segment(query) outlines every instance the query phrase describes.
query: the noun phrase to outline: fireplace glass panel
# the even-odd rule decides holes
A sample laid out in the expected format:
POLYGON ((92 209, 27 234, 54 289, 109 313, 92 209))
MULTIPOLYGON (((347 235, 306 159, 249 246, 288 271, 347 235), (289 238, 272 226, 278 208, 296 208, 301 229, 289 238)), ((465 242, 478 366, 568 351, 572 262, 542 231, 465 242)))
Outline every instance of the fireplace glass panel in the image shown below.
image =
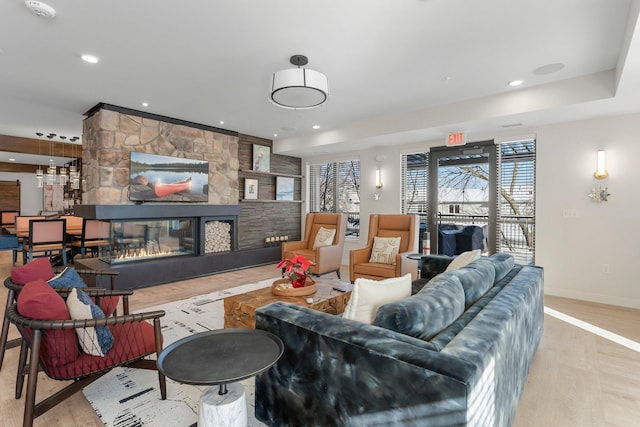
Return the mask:
POLYGON ((186 219, 139 220, 111 220, 110 243, 111 251, 109 256, 101 257, 102 260, 112 264, 116 264, 168 257, 187 255, 196 255, 194 241, 196 220, 192 218, 186 219))

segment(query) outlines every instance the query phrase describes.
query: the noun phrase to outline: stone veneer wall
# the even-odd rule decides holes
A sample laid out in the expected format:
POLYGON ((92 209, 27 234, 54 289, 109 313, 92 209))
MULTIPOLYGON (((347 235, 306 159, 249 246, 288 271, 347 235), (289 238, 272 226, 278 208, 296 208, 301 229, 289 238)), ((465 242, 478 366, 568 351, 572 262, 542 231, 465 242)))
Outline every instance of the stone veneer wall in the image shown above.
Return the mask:
POLYGON ((220 205, 237 204, 239 199, 238 184, 238 137, 178 124, 170 123, 109 110, 101 109, 83 121, 83 154, 82 158, 83 194, 83 204, 133 204, 128 198, 129 178, 129 153, 132 151, 209 161, 209 192, 208 203, 220 205))

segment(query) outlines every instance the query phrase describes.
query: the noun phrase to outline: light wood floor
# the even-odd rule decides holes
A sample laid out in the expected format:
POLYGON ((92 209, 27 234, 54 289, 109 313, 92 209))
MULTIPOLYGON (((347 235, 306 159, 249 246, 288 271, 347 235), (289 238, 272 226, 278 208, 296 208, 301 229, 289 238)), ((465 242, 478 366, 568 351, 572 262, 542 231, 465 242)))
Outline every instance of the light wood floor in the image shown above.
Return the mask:
MULTIPOLYGON (((545 314, 544 335, 530 371, 526 386, 516 414, 515 427, 553 427, 640 426, 640 353, 615 343, 545 314)), ((221 274, 138 290, 131 300, 132 311, 143 308, 277 276, 276 264, 221 274)), ((640 310, 636 310, 546 296, 545 304, 553 309, 590 323, 640 343, 640 310)), ((35 426, 98 426, 102 425, 82 393, 77 394, 35 420, 35 426)), ((14 400, 14 390, 18 348, 7 351, 0 375, 0 424, 4 427, 21 426, 24 400, 14 400)), ((47 378, 41 372, 39 380, 37 400, 60 387, 61 383, 47 378)), ((10 273, 12 252, 3 250, 0 254, 0 277, 3 281, 10 273)), ((5 305, 6 292, 0 290, 0 304, 5 305)), ((343 266, 342 275, 348 278, 348 269, 343 266)), ((11 327, 11 337, 18 333, 11 327)))

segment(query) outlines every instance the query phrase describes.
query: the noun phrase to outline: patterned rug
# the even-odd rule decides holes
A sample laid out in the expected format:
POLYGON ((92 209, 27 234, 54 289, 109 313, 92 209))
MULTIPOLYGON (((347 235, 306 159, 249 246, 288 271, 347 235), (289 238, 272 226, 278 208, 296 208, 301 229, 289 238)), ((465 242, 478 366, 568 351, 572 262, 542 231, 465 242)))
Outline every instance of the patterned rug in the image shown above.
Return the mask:
MULTIPOLYGON (((197 424, 199 399, 206 386, 196 386, 177 383, 167 378, 167 399, 163 401, 160 397, 157 372, 143 369, 116 368, 83 390, 86 397, 106 427, 135 427, 148 426, 161 427, 165 426, 186 427, 197 424)), ((170 344, 182 338, 196 333, 223 328, 224 320, 223 298, 270 286, 275 279, 270 279, 255 283, 233 288, 145 309, 142 311, 163 310, 167 313, 161 320, 165 348, 170 344)), ((254 378, 242 382, 246 390, 248 409, 248 426, 265 426, 254 418, 254 378)))

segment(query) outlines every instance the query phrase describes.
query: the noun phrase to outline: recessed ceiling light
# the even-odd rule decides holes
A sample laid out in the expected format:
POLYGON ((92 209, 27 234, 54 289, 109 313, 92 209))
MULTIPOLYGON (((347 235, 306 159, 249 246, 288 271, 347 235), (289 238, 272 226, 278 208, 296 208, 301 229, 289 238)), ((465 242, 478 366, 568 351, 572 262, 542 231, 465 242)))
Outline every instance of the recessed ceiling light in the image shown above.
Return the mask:
POLYGON ((15 160, 15 158, 9 158, 9 161, 14 162, 15 160))
POLYGON ((544 75, 552 73, 559 71, 564 68, 565 65, 561 63, 551 63, 553 64, 549 64, 542 66, 541 66, 533 70, 533 74, 540 75, 544 75))
POLYGON ((518 86, 523 84, 523 81, 521 80, 514 80, 509 82, 509 85, 513 87, 518 86))
POLYGON ((99 62, 99 60, 96 56, 88 54, 83 54, 81 57, 83 61, 90 63, 95 64, 99 62))
POLYGON ((279 135, 276 133, 274 133, 273 136, 276 137, 279 135))
POLYGON ((32 12, 36 15, 40 17, 52 19, 56 16, 56 12, 54 8, 44 3, 38 1, 32 0, 25 1, 25 6, 32 12))
POLYGON ((148 102, 141 102, 141 105, 144 107, 148 107, 149 103, 148 105, 148 102))
POLYGON ((318 125, 313 125, 312 128, 314 129, 318 129, 321 127, 318 125))
POLYGON ((221 125, 223 125, 225 122, 222 120, 220 120, 219 123, 221 125))

